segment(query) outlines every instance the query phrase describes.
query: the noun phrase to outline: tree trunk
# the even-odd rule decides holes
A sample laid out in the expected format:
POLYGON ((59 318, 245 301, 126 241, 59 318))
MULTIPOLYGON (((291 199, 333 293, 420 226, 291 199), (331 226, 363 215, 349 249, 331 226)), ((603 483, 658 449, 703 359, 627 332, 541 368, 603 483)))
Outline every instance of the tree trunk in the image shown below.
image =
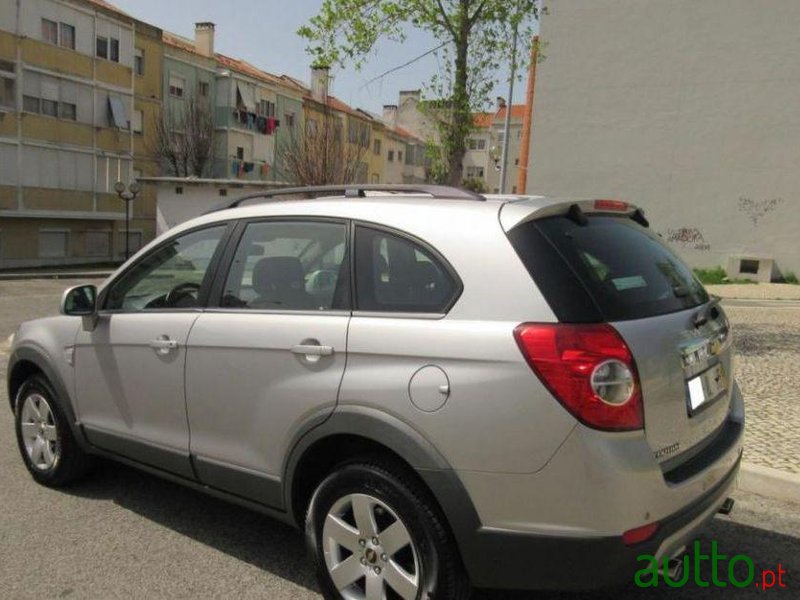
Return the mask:
POLYGON ((468 1, 462 0, 462 5, 458 15, 458 36, 454 40, 456 47, 454 84, 452 98, 452 125, 447 145, 449 150, 448 165, 448 184, 455 186, 461 186, 463 178, 463 161, 466 151, 466 139, 471 127, 471 115, 469 99, 467 88, 468 78, 469 20, 468 1))

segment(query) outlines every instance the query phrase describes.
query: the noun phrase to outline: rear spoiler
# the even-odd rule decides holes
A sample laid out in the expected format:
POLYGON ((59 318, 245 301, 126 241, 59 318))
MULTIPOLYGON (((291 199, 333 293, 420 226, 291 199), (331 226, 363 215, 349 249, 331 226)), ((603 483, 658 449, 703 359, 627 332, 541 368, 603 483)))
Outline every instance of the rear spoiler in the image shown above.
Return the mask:
POLYGON ((643 227, 649 227, 649 222, 644 213, 643 209, 627 202, 607 199, 595 199, 591 200, 569 200, 543 203, 536 200, 505 203, 501 210, 500 221, 505 231, 509 231, 515 227, 531 220, 550 216, 565 215, 579 225, 584 225, 588 223, 588 215, 603 214, 618 216, 626 216, 643 227))

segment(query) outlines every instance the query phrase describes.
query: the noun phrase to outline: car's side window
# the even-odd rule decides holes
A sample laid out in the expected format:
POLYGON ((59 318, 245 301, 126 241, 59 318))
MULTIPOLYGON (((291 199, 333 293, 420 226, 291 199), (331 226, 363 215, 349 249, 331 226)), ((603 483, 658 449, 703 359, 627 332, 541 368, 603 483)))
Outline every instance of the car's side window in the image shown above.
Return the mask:
POLYGON ((343 223, 315 221, 275 221, 248 223, 238 245, 223 291, 222 307, 267 310, 332 310, 349 308, 349 287, 347 251, 347 226, 343 223))
POLYGON ((356 286, 357 308, 363 311, 444 313, 459 290, 458 284, 449 272, 431 251, 408 239, 385 231, 358 226, 355 234, 356 286))
POLYGON ((200 291, 210 263, 226 229, 226 225, 220 225, 181 235, 155 249, 135 264, 114 283, 108 293, 104 308, 108 310, 140 310, 190 308, 198 306, 200 291))

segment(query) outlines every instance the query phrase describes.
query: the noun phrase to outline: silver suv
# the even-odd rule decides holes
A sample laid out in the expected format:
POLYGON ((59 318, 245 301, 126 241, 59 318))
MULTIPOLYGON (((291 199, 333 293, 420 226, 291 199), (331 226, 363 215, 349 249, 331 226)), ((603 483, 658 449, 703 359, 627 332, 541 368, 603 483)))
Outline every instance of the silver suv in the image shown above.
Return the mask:
POLYGON ((8 383, 22 458, 35 481, 52 486, 69 484, 87 471, 92 455, 108 457, 247 506, 304 529, 327 598, 466 598, 472 587, 586 589, 631 581, 641 554, 675 558, 715 512, 728 510, 742 450, 744 402, 732 375, 730 331, 724 311, 651 229, 642 210, 621 201, 478 195, 436 186, 364 187, 302 189, 303 199, 286 200, 288 191, 247 198, 182 224, 145 247, 99 287, 84 285, 65 292, 61 316, 22 323, 12 345, 8 383))

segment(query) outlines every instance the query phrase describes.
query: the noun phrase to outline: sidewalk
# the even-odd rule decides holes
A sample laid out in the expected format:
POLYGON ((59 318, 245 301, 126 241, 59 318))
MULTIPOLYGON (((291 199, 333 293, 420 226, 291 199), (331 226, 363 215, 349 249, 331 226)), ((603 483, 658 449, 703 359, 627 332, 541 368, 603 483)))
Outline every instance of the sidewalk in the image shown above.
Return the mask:
POLYGON ((58 270, 41 270, 0 272, 0 281, 11 281, 37 279, 104 279, 111 275, 113 270, 109 268, 101 269, 58 270))
POLYGON ((706 285, 705 287, 708 292, 726 299, 778 300, 789 300, 800 301, 800 285, 795 284, 773 283, 762 283, 758 284, 738 284, 706 285))
POLYGON ((766 496, 800 503, 800 384, 797 366, 800 362, 800 285, 772 284, 707 286, 708 291, 722 296, 726 301, 723 305, 732 325, 736 358, 736 379, 740 386, 745 400, 747 418, 743 463, 739 481, 740 489, 766 496))

